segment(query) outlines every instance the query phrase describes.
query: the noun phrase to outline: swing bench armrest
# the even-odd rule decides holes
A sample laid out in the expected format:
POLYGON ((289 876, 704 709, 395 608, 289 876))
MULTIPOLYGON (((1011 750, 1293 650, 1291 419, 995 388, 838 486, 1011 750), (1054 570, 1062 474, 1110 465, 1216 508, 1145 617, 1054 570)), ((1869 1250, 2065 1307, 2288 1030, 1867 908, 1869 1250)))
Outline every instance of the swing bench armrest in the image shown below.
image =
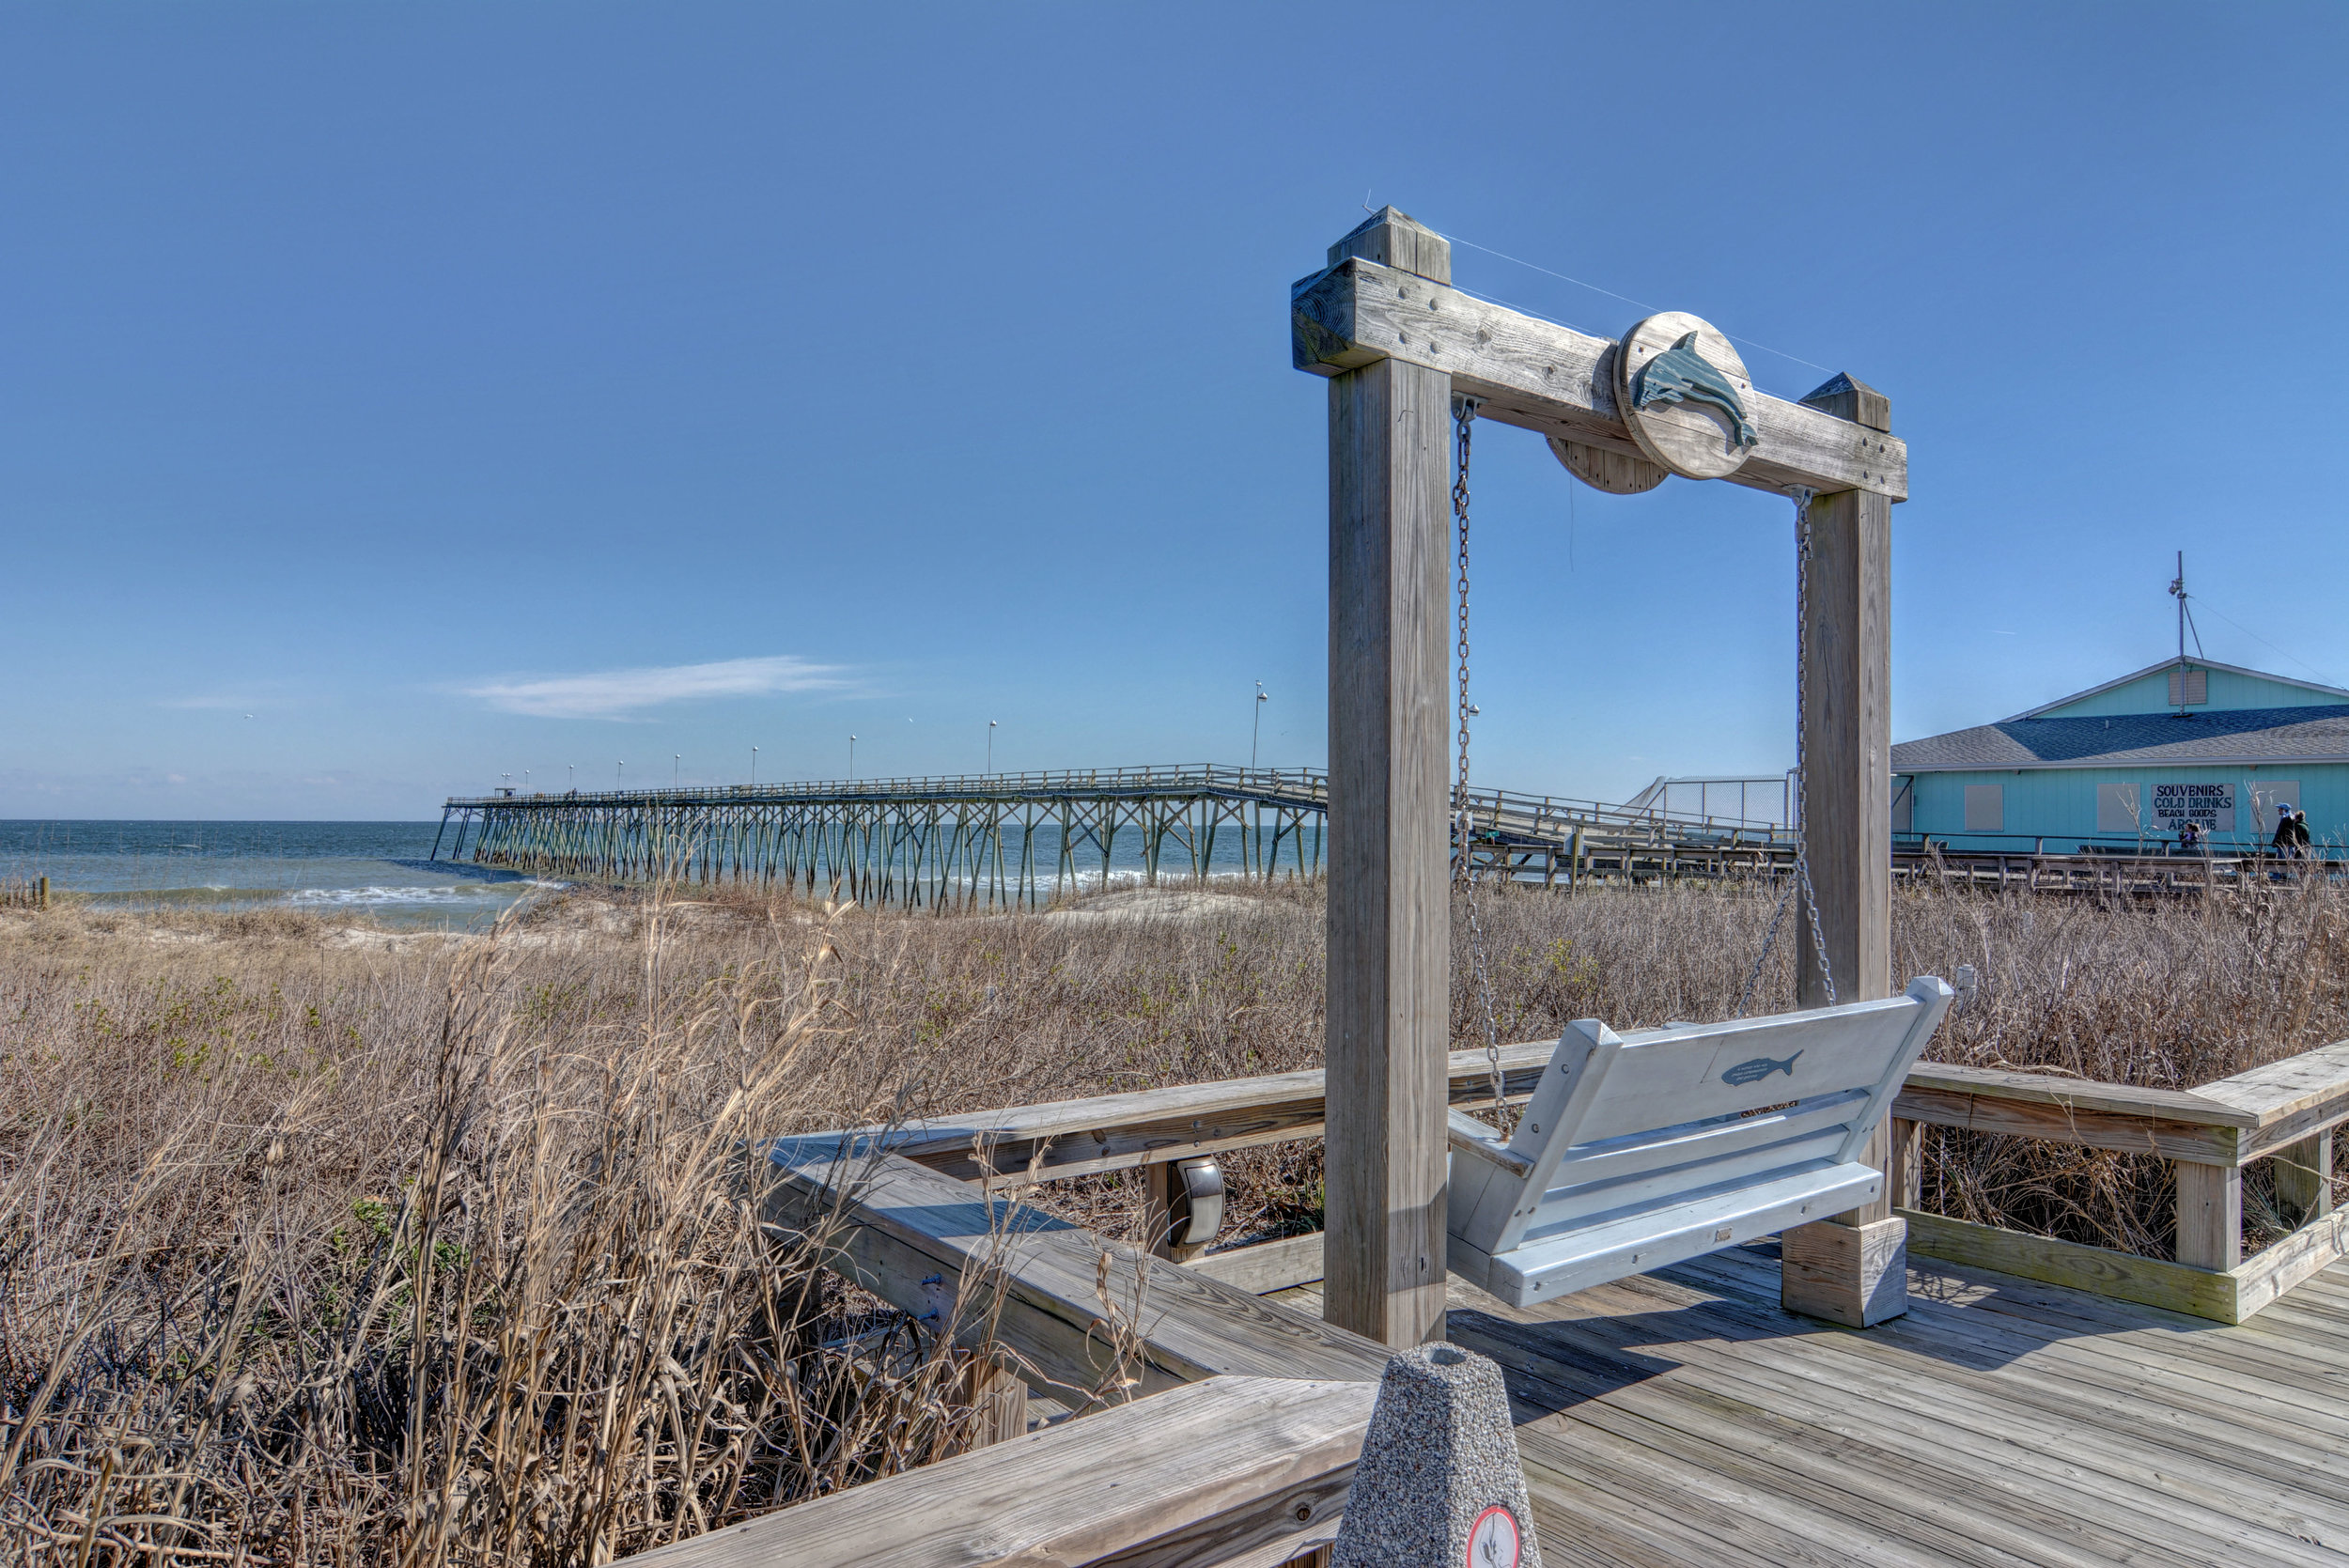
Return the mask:
POLYGON ((1447 1116, 1447 1138, 1450 1147, 1455 1153, 1470 1155, 1489 1164, 1507 1176, 1521 1182, 1531 1176, 1533 1169, 1532 1157, 1512 1151, 1493 1128, 1455 1107, 1449 1109, 1447 1116))

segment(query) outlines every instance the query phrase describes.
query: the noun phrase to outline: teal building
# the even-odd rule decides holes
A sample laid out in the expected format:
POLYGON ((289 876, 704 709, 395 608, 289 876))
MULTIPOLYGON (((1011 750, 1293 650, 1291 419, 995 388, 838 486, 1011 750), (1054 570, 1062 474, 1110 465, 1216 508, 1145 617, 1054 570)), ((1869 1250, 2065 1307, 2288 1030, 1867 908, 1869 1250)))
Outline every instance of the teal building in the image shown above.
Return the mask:
POLYGON ((2207 660, 2174 659, 1999 722, 1897 744, 1891 752, 1895 843, 1914 845, 1927 838, 1954 849, 2000 850, 2157 849, 2176 845, 2183 824, 2194 821, 2221 854, 2268 841, 2282 805, 2301 809, 2319 850, 2349 847, 2349 691, 2207 660))

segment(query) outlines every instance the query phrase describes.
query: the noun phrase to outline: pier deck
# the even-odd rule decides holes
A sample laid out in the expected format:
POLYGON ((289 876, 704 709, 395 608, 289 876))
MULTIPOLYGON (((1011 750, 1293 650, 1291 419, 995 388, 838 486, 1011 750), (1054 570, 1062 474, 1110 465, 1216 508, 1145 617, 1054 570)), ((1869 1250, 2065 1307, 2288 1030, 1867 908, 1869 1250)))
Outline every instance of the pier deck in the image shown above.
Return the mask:
MULTIPOLYGON (((1497 1359, 1509 1378, 1545 1561, 1621 1568, 1776 1568, 1780 1565, 2332 1564, 2349 1563, 2349 1265, 2335 1265, 2253 1321, 2232 1327, 2046 1285, 1913 1259, 1909 1314, 1862 1333, 1835 1328, 1781 1311, 1775 1244, 1741 1249, 1518 1311, 1454 1281, 1449 1338, 1497 1359)), ((1318 1286, 1301 1286, 1273 1298, 1317 1314, 1318 1286)))

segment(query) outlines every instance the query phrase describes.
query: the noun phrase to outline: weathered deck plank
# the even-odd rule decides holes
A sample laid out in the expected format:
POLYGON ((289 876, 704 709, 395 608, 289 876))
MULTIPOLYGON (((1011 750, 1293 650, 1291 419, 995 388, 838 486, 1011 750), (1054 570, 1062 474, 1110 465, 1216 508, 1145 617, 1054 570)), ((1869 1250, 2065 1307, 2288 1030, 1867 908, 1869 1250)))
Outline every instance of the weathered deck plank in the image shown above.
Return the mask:
MULTIPOLYGON (((1761 1249, 1744 1249, 1519 1312, 1455 1281, 1452 1337, 1500 1358, 1510 1374, 1544 1547, 1594 1525, 1601 1532, 1563 1560, 1679 1563, 2170 1564, 2174 1568, 2226 1562, 2320 1565, 2349 1560, 2349 1412, 2333 1379, 2349 1369, 2349 1265, 2336 1266, 2276 1315, 2237 1328, 1928 1262, 1913 1270, 1910 1316, 1860 1335, 1823 1327, 1777 1307, 1777 1264, 1761 1249)), ((1283 1298, 1310 1311, 1307 1287, 1283 1298)))

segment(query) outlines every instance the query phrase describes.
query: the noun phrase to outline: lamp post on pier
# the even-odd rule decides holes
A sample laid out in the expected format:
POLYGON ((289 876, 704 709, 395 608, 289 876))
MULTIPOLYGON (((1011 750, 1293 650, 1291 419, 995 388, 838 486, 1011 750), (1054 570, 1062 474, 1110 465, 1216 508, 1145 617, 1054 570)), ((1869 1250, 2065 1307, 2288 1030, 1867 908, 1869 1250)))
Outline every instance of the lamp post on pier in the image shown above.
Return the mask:
POLYGON ((857 737, 852 733, 849 738, 849 782, 853 783, 855 778, 855 766, 854 753, 857 737))
POLYGON ((989 776, 992 772, 991 753, 993 735, 999 722, 990 719, 988 725, 987 739, 988 743, 986 771, 989 776))
POLYGON ((681 753, 674 753, 673 758, 673 792, 678 789, 681 784, 681 753))
POLYGON ((751 787, 755 790, 756 781, 756 764, 759 748, 754 745, 751 748, 751 787))
POLYGON ((1261 721, 1262 706, 1268 701, 1268 695, 1264 690, 1261 680, 1257 680, 1255 695, 1252 709, 1251 768, 1252 773, 1256 768, 1261 721))

